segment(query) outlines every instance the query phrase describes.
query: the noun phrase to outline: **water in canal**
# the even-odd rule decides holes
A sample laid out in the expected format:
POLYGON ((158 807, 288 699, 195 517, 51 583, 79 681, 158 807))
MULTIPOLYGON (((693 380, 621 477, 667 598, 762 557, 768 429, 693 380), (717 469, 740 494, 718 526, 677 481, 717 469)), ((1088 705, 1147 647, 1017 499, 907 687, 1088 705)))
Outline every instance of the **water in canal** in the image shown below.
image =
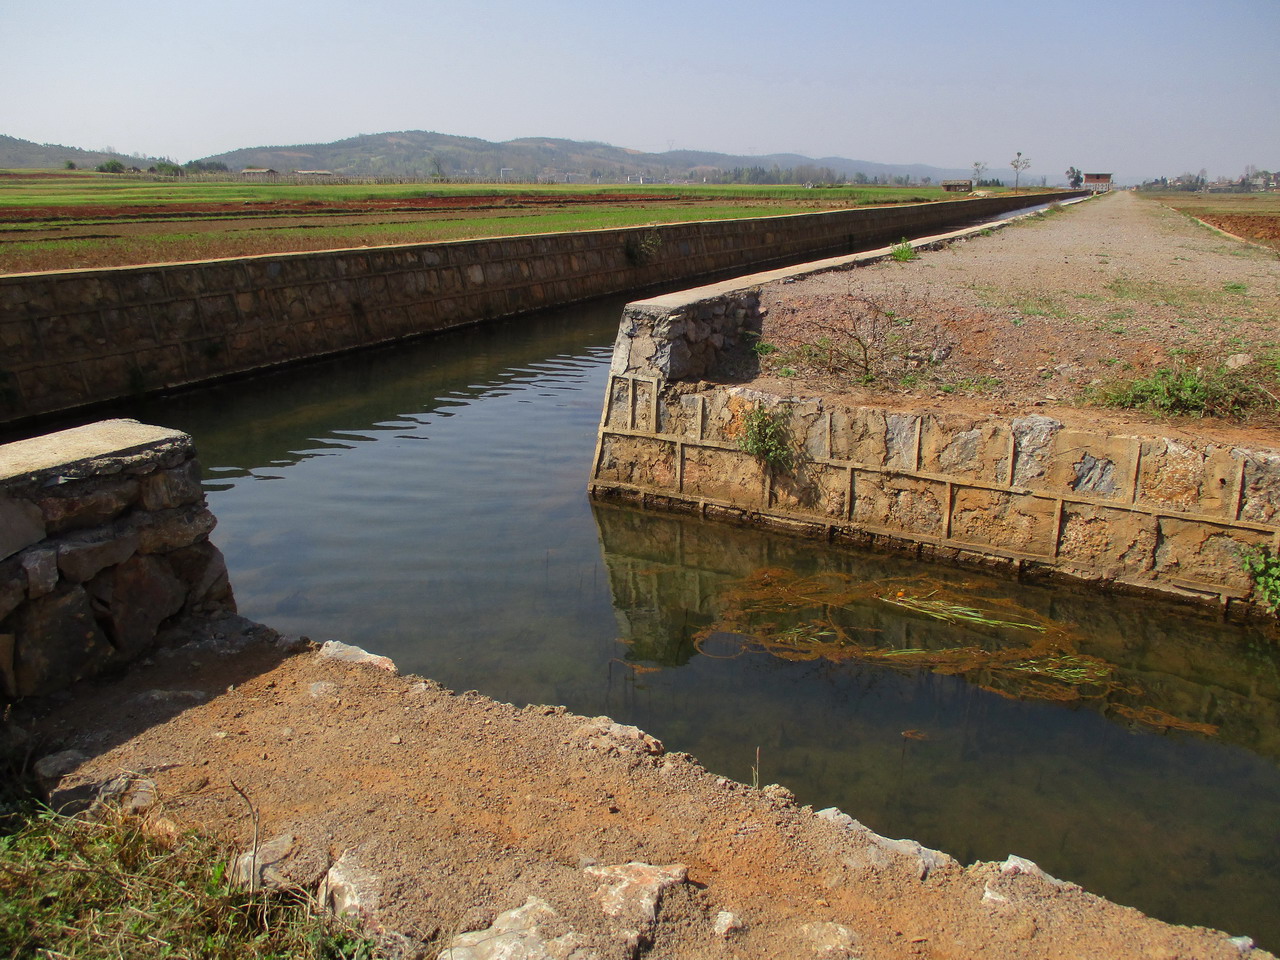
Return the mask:
POLYGON ((393 657, 402 669, 515 703, 548 702, 637 724, 716 771, 749 783, 758 752, 760 783, 781 782, 814 807, 837 805, 885 835, 914 838, 968 861, 1022 854, 1056 875, 1167 920, 1216 926, 1280 948, 1280 689, 1274 633, 1228 625, 1184 608, 1004 582, 888 556, 850 552, 690 519, 589 504, 585 490, 620 303, 610 302, 475 328, 135 406, 126 413, 194 434, 241 611, 286 632, 346 640, 393 657), (1072 654, 1045 656, 1044 636, 1070 635, 1072 654))

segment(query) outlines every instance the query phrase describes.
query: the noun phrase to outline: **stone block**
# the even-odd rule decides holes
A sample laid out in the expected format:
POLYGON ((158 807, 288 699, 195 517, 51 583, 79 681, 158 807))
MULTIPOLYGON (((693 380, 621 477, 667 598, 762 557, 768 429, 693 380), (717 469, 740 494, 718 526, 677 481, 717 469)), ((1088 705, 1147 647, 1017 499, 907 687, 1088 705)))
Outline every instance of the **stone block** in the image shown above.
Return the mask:
POLYGON ((1033 483, 1029 484, 1064 494, 1075 493, 1094 498, 1130 501, 1138 456, 1138 441, 1129 437, 1117 437, 1085 431, 1063 429, 1056 434, 1052 455, 1046 464, 1046 473, 1043 484, 1033 483))
POLYGON ((77 534, 58 541, 56 546, 58 568, 67 580, 74 583, 82 583, 96 576, 104 569, 124 562, 134 555, 140 542, 135 531, 118 532, 110 528, 77 534))
POLYGON ((165 559, 175 574, 185 585, 186 595, 185 609, 207 613, 217 611, 235 612, 236 608, 224 556, 219 549, 210 542, 206 540, 165 554, 165 559))
POLYGON ((1160 508, 1227 516, 1235 509, 1236 490, 1235 483, 1236 466, 1226 449, 1207 446, 1202 450, 1172 439, 1156 438, 1142 441, 1137 491, 1137 502, 1160 508))
POLYGON ((743 507, 758 507, 763 505, 765 467, 749 455, 737 452, 687 446, 684 449, 683 475, 684 481, 683 492, 687 495, 700 496, 729 502, 743 507))
POLYGON ((1012 483, 1016 486, 1043 486, 1049 470, 1055 447, 1056 434, 1064 427, 1061 422, 1045 416, 1032 415, 1015 419, 1012 424, 1014 441, 1014 461, 1012 483))
POLYGON ((595 479, 606 481, 612 481, 660 489, 672 490, 676 480, 675 459, 676 444, 665 441, 607 435, 602 440, 600 460, 595 479))
POLYGON ((200 480, 200 466, 193 458, 174 468, 157 471, 140 479, 141 502, 144 508, 150 511, 169 509, 202 501, 203 495, 200 480))
POLYGON ((0 623, 22 603, 25 602, 27 594, 27 578, 20 559, 16 557, 4 562, 0 562, 0 623))
POLYGON ((109 632, 109 637, 117 652, 126 659, 132 659, 151 645, 161 623, 181 610, 186 598, 186 587, 174 574, 166 562, 157 557, 136 555, 105 572, 88 586, 89 592, 106 608, 104 620, 109 632))
POLYGON ((13 660, 14 692, 19 697, 42 695, 61 689, 82 678, 97 672, 115 656, 115 651, 96 622, 86 592, 80 586, 68 586, 56 592, 38 598, 22 607, 14 617, 15 637, 13 660))
POLYGON ((792 512, 803 512, 830 519, 841 519, 845 517, 847 508, 849 477, 849 469, 802 461, 790 472, 775 476, 772 491, 771 505, 792 512))
POLYGON ((987 545, 1029 554, 1048 555, 1053 552, 1055 529, 1056 505, 1052 500, 996 491, 959 487, 954 493, 951 533, 952 539, 970 543, 987 545))
POLYGON ((139 540, 138 551, 143 554, 162 553, 188 546, 205 538, 217 523, 215 517, 203 506, 189 505, 183 507, 151 513, 136 514, 130 518, 130 527, 137 532, 139 540))
POLYGON ((831 429, 831 458, 864 465, 887 465, 887 444, 884 411, 878 408, 861 407, 851 409, 842 407, 833 411, 831 429))
POLYGON ((39 500, 40 509, 51 533, 62 534, 76 530, 97 527, 115 520, 139 499, 139 480, 126 476, 111 479, 64 485, 50 489, 49 494, 39 500))
POLYGON ((16 498, 0 495, 0 559, 5 559, 44 539, 46 531, 45 520, 39 507, 25 498, 16 498))
POLYGON ((1007 483, 1009 478, 1009 450, 1010 426, 1001 420, 978 420, 963 417, 930 415, 923 417, 921 443, 921 471, 997 483, 1007 483))
POLYGON ((1232 451, 1232 457, 1243 461, 1243 487, 1241 498, 1240 519, 1260 523, 1280 523, 1280 453, 1272 451, 1245 450, 1238 448, 1232 451))
POLYGON ((19 555, 23 570, 25 571, 27 584, 27 596, 33 600, 50 593, 56 588, 58 580, 57 551, 53 546, 39 546, 30 548, 19 555))
POLYGON ((1213 524, 1168 517, 1158 519, 1158 539, 1154 557, 1154 573, 1160 578, 1173 578, 1248 592, 1252 587, 1252 579, 1241 567, 1240 554, 1243 550, 1270 545, 1273 537, 1248 530, 1235 530, 1213 524))
POLYGON ((910 534, 942 535, 946 492, 946 484, 923 479, 855 470, 853 474, 853 489, 850 518, 855 525, 867 527, 886 528, 910 534))
POLYGON ((1151 570, 1157 538, 1156 520, 1149 515, 1084 504, 1065 504, 1058 544, 1059 558, 1066 564, 1089 575, 1110 578, 1143 576, 1151 570))

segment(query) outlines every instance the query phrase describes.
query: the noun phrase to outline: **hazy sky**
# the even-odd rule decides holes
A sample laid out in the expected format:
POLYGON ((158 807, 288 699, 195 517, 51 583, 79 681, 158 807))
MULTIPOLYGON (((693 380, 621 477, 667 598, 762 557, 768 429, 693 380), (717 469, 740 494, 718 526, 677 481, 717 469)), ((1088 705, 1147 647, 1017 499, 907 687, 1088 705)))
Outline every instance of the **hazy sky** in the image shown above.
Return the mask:
POLYGON ((0 133, 35 141, 163 156, 183 161, 242 147, 329 141, 363 133, 419 129, 499 140, 535 135, 600 141, 650 152, 684 148, 755 154, 778 152, 955 167, 986 161, 993 175, 1009 174, 1008 160, 1020 149, 1033 163, 1027 176, 1059 181, 1068 164, 1130 180, 1191 170, 1238 177, 1246 165, 1280 168, 1280 0, 1091 0, 1069 3, 940 0, 645 0, 614 4, 608 0, 345 0, 0 0, 0 133))

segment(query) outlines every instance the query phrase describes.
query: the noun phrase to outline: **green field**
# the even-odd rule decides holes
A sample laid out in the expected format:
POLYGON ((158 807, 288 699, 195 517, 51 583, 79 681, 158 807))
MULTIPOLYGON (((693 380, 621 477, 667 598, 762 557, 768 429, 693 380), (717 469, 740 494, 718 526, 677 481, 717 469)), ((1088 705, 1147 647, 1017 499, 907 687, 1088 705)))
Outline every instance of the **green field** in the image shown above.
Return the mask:
POLYGON ((235 180, 158 180, 78 171, 53 177, 32 171, 30 176, 0 176, 0 207, 98 205, 156 205, 212 203, 384 201, 388 200, 455 196, 508 197, 572 195, 577 196, 672 196, 690 200, 786 200, 857 205, 939 200, 946 196, 940 187, 887 187, 853 186, 810 189, 800 186, 621 184, 594 185, 578 184, 517 185, 450 183, 380 184, 276 183, 235 180))

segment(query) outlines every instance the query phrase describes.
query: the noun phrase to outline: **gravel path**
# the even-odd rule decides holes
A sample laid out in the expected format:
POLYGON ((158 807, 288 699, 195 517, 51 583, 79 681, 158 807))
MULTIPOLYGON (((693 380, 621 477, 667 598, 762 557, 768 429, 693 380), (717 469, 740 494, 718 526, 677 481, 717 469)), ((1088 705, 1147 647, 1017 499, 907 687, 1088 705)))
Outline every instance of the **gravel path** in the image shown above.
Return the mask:
MULTIPOLYGON (((945 400, 1015 414, 1032 407, 1085 405, 1089 389, 1172 365, 1216 367, 1234 356, 1252 358, 1239 372, 1273 385, 1280 348, 1280 255, 1225 237, 1172 210, 1122 191, 929 252, 910 262, 889 261, 766 288, 764 303, 769 310, 761 339, 780 348, 761 363, 765 373, 791 382, 778 385, 788 392, 818 390, 945 400), (832 376, 796 353, 795 345, 865 321, 868 309, 893 312, 897 320, 869 391, 846 375, 832 376)), ((1253 417, 1250 427, 1270 429, 1280 424, 1274 411, 1253 417)))

